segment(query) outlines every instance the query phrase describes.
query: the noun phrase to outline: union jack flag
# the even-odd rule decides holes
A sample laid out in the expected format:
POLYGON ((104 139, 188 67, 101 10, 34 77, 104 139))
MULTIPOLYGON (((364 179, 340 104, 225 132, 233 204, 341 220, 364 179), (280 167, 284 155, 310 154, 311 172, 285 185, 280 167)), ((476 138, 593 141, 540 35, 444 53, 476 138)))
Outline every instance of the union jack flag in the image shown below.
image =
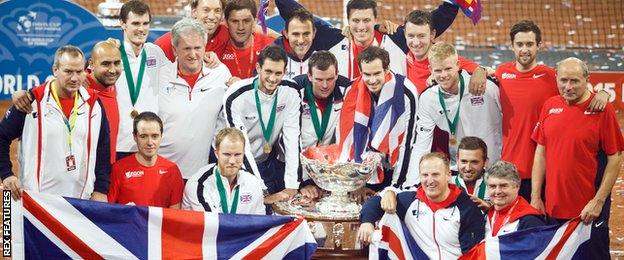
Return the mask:
MULTIPOLYGON (((339 148, 341 161, 352 160, 356 162, 362 162, 362 154, 367 150, 368 146, 388 156, 390 164, 394 166, 398 160, 400 147, 404 139, 407 119, 405 114, 404 85, 405 76, 395 74, 391 80, 386 82, 381 90, 377 104, 375 107, 371 95, 361 78, 357 78, 353 83, 351 89, 346 93, 339 121, 339 148)), ((383 178, 383 173, 378 172, 377 180, 372 182, 381 182, 383 178)))
POLYGON ((482 6, 481 8, 480 0, 452 0, 453 4, 454 4, 460 7, 466 16, 470 18, 473 23, 474 24, 475 24, 480 20, 481 16, 482 6))
POLYGON ((11 236, 13 241, 12 256, 16 259, 199 259, 310 259, 316 248, 316 244, 305 220, 301 218, 274 216, 233 215, 198 212, 152 207, 118 205, 35 193, 24 192, 21 201, 11 201, 11 236))
MULTIPOLYGON (((577 218, 560 225, 536 227, 499 236, 487 238, 461 257, 459 259, 574 259, 578 256, 583 255, 581 245, 590 238, 591 225, 585 225, 577 218)), ((420 248, 409 232, 406 225, 400 220, 396 214, 385 214, 379 224, 381 228, 381 240, 370 245, 370 259, 428 259, 427 255, 420 248)))

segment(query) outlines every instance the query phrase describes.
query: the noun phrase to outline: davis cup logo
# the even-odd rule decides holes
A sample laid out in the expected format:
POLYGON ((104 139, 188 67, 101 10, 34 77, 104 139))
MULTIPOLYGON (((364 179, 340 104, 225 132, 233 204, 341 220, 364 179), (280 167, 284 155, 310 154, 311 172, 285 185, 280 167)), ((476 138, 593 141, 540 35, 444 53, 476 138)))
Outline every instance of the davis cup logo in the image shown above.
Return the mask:
POLYGON ((32 11, 27 14, 29 15, 24 15, 19 17, 18 20, 17 30, 20 31, 26 32, 30 32, 33 22, 34 19, 36 19, 36 12, 32 12, 32 11))

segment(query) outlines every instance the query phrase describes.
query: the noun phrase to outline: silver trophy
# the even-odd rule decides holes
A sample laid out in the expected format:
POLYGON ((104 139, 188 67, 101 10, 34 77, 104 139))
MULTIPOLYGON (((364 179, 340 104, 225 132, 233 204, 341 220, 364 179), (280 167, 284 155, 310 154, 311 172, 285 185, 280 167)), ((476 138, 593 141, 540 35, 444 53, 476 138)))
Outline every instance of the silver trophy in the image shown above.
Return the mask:
POLYGON ((368 152, 362 155, 363 163, 347 162, 342 162, 330 163, 326 160, 313 159, 306 157, 305 151, 300 154, 300 158, 303 169, 317 185, 328 193, 321 197, 321 199, 312 206, 308 207, 296 205, 293 201, 276 203, 278 207, 288 212, 315 218, 327 218, 337 220, 345 220, 358 219, 361 206, 350 198, 348 193, 362 188, 371 177, 379 165, 381 160, 381 154, 373 152, 368 152))

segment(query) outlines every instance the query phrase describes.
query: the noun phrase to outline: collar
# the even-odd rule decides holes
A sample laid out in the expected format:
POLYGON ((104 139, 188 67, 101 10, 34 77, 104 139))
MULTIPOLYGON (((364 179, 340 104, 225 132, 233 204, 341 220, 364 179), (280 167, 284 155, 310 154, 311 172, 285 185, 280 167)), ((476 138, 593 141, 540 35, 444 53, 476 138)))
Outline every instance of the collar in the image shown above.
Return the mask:
POLYGON ((115 85, 105 86, 95 79, 92 73, 88 73, 86 79, 87 77, 87 81, 89 88, 93 89, 101 93, 115 93, 115 85))
MULTIPOLYGON (((531 206, 525 199, 518 195, 517 198, 504 208, 498 210, 498 214, 497 218, 509 214, 511 214, 507 223, 511 223, 525 216, 530 215, 542 215, 539 211, 531 206), (518 202, 513 211, 509 212, 510 208, 517 200, 518 202)), ((488 213, 488 217, 490 220, 496 210, 493 206, 488 213)))
POLYGON ((461 193, 461 189, 454 185, 447 184, 450 191, 447 198, 440 202, 434 202, 429 200, 425 193, 423 185, 420 186, 416 194, 416 198, 420 200, 425 203, 428 207, 432 209, 433 212, 438 211, 436 210, 447 208, 455 202, 461 193))

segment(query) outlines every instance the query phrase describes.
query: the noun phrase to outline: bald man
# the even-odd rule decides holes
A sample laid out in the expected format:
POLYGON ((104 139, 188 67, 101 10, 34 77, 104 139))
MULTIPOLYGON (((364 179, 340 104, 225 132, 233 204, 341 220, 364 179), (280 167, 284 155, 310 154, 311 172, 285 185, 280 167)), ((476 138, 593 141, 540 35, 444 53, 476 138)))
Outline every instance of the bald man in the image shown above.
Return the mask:
MULTIPOLYGON (((119 49, 117 44, 113 39, 96 43, 92 50, 89 62, 90 73, 86 73, 86 85, 91 89, 96 90, 103 107, 106 112, 106 116, 109 122, 110 134, 111 163, 115 162, 116 152, 116 144, 119 121, 119 116, 115 86, 115 84, 121 73, 121 66, 122 66, 119 49)), ((32 99, 30 95, 25 91, 16 91, 13 96, 13 102, 18 110, 25 113, 29 113, 32 109, 31 105, 32 99)))

